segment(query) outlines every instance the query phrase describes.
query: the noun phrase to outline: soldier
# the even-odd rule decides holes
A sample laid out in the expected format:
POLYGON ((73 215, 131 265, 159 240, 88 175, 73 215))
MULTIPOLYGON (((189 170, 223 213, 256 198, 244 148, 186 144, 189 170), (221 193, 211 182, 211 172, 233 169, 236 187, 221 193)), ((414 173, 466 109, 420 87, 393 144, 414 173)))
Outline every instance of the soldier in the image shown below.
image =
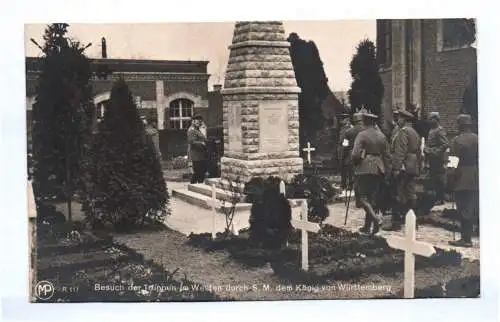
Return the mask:
POLYGON ((429 168, 430 177, 436 193, 436 204, 443 204, 444 202, 445 179, 446 171, 445 167, 447 160, 446 152, 449 147, 449 141, 445 129, 440 125, 439 118, 440 120, 439 113, 435 112, 431 112, 428 117, 431 128, 429 132, 427 141, 424 150, 425 157, 429 168))
POLYGON ((195 115, 192 119, 192 126, 190 126, 187 132, 188 143, 189 151, 188 155, 192 163, 193 174, 191 179, 191 183, 204 183, 207 167, 207 146, 206 142, 207 140, 206 136, 203 132, 202 126, 203 122, 203 118, 199 115, 195 115))
POLYGON ((460 134, 453 139, 451 146, 451 154, 459 158, 458 165, 455 172, 453 184, 455 199, 461 224, 461 237, 459 241, 450 241, 449 244, 462 247, 472 247, 471 237, 473 226, 479 215, 479 205, 478 150, 478 135, 472 132, 472 120, 470 116, 463 114, 458 117, 458 130, 460 134))
POLYGON ((351 151, 347 149, 348 147, 345 141, 345 132, 354 126, 350 123, 349 114, 340 114, 339 118, 341 118, 341 129, 339 135, 338 158, 340 164, 341 170, 341 185, 342 189, 347 189, 348 170, 347 171, 350 160, 350 153, 351 151))
POLYGON ((150 123, 145 116, 142 116, 141 118, 145 127, 146 134, 150 137, 153 143, 155 150, 156 154, 161 162, 161 155, 159 139, 159 132, 154 123, 154 121, 150 123))
POLYGON ((363 118, 365 129, 358 134, 355 140, 352 154, 352 158, 357 186, 357 193, 361 206, 365 211, 365 225, 358 230, 363 233, 369 234, 373 223, 373 229, 370 234, 375 234, 380 230, 381 218, 374 209, 378 200, 379 190, 389 169, 390 160, 389 153, 389 145, 386 137, 380 130, 376 128, 376 121, 378 117, 376 115, 365 112, 363 118))
MULTIPOLYGON (((347 130, 346 130, 342 144, 345 148, 344 152, 351 156, 351 154, 356 136, 364 129, 363 120, 363 114, 359 113, 354 113, 353 118, 354 126, 347 130)), ((357 186, 353 179, 354 179, 353 171, 353 167, 351 158, 349 157, 348 163, 346 166, 347 178, 347 189, 354 189, 356 204, 357 209, 361 207, 361 205, 357 191, 357 186)))
POLYGON ((398 127, 392 138, 390 150, 391 152, 391 169, 392 173, 391 178, 394 191, 394 203, 392 211, 392 225, 385 230, 399 230, 405 215, 409 209, 416 209, 416 179, 419 174, 420 138, 417 132, 413 129, 411 121, 416 117, 407 110, 401 110, 396 112, 398 127))

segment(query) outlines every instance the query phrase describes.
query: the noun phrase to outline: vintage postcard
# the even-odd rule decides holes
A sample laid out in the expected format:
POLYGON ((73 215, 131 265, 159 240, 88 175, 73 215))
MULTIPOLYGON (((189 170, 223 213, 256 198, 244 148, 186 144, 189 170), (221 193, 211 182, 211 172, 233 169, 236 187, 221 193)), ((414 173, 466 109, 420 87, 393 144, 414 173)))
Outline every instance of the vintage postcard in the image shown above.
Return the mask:
POLYGON ((471 18, 436 19, 312 21, 246 21, 211 23, 105 24, 25 24, 26 98, 31 302, 142 302, 340 299, 473 298, 480 297, 477 69, 476 20, 471 18))

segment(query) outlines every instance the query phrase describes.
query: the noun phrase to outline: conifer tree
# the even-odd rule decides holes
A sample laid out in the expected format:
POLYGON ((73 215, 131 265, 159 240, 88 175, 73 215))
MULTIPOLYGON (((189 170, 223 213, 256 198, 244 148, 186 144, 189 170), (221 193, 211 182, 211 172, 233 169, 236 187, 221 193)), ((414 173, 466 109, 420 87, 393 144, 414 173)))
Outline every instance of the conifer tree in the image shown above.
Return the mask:
POLYGON ((313 141, 319 130, 324 127, 325 120, 322 108, 322 103, 330 92, 328 82, 316 44, 312 41, 306 41, 302 39, 295 33, 291 33, 288 38, 290 45, 290 53, 297 83, 301 90, 299 97, 300 142, 301 146, 305 145, 307 141, 313 141))
POLYGON ((384 90, 383 84, 378 69, 378 64, 376 58, 375 46, 372 41, 365 39, 358 45, 356 54, 354 55, 350 64, 350 72, 353 80, 348 95, 351 107, 352 110, 357 111, 364 107, 367 110, 376 115, 381 116, 381 107, 384 90))
POLYGON ((68 203, 69 220, 71 217, 71 201, 76 187, 80 182, 80 160, 85 151, 84 147, 86 140, 89 136, 88 127, 93 106, 92 101, 92 91, 90 80, 92 74, 90 62, 85 53, 86 46, 77 41, 71 40, 67 35, 68 24, 62 23, 56 23, 47 26, 43 38, 45 42, 43 46, 39 46, 43 53, 40 62, 40 73, 37 85, 35 102, 33 108, 33 139, 34 179, 38 197, 65 197, 68 203))
POLYGON ((95 138, 90 155, 91 159, 87 171, 87 178, 88 182, 84 210, 89 221, 94 224, 114 223, 116 229, 128 229, 138 225, 142 225, 147 218, 156 221, 162 221, 167 213, 168 201, 168 193, 160 162, 151 138, 147 135, 131 93, 124 79, 119 79, 113 86, 108 107, 105 109, 103 120, 100 124, 99 134, 95 138))

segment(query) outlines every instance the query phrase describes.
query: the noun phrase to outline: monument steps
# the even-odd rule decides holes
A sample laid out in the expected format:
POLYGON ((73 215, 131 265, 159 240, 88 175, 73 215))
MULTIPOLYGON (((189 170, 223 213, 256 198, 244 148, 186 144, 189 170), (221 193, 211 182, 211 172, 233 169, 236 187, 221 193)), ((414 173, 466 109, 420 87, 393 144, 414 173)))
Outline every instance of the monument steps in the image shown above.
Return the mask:
POLYGON ((205 184, 211 187, 213 183, 217 188, 219 188, 223 190, 227 192, 228 194, 231 189, 231 185, 233 185, 233 190, 235 187, 235 190, 240 191, 244 191, 244 183, 239 183, 239 184, 234 182, 232 183, 229 181, 225 179, 219 178, 209 178, 205 180, 205 184))
MULTIPOLYGON (((189 184, 187 188, 188 190, 189 191, 204 195, 211 198, 212 194, 212 188, 210 185, 206 184, 189 184)), ((219 200, 229 202, 231 201, 231 194, 229 191, 219 188, 216 187, 216 199, 219 200)))
MULTIPOLYGON (((188 189, 174 189, 172 192, 172 196, 196 206, 206 209, 212 209, 211 187, 204 184, 205 187, 198 187, 199 192, 195 192, 188 189), (210 196, 205 195, 205 191, 210 191, 210 196)), ((247 203, 238 203, 236 206, 236 211, 242 211, 251 209, 251 204, 247 203)), ((225 204, 217 197, 218 204, 217 202, 216 208, 219 209, 225 204)), ((220 194, 227 194, 222 189, 218 189, 220 194)), ((230 207, 230 203, 225 202, 226 207, 230 207)), ((202 184, 198 184, 198 186, 203 186, 202 184)), ((193 187, 190 188, 193 189, 193 187)))

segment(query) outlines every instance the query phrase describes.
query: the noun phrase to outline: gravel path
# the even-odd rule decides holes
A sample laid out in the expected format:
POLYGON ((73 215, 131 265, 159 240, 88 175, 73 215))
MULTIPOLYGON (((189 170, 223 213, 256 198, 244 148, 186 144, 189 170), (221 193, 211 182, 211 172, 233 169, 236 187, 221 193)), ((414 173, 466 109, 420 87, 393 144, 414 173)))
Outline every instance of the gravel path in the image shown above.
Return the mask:
MULTIPOLYGON (((192 232, 197 233, 212 232, 212 215, 211 211, 194 206, 175 198, 171 198, 172 215, 166 221, 167 226, 186 235, 192 232)), ((443 249, 453 249, 461 253, 464 258, 475 260, 480 259, 479 240, 476 236, 473 239, 473 248, 456 247, 448 245, 448 241, 453 240, 453 233, 445 229, 428 225, 421 225, 417 232, 417 240, 425 241, 443 249)), ((344 228, 345 212, 345 205, 341 202, 329 206, 330 216, 325 220, 325 224, 330 224, 337 227, 341 227, 354 232, 364 224, 364 211, 351 206, 349 210, 347 225, 344 228)), ((235 216, 234 225, 236 230, 248 227, 249 211, 239 213, 235 216)), ((216 217, 216 230, 219 232, 224 230, 225 222, 223 215, 216 217)), ((187 187, 187 183, 169 182, 168 185, 169 189, 182 189, 187 187)), ((394 235, 403 236, 403 230, 396 232, 390 232, 381 230, 379 235, 385 238, 390 235, 394 235)), ((293 217, 297 218, 299 214, 298 210, 294 208, 293 217)), ((459 239, 458 232, 454 238, 459 239)), ((443 205, 435 208, 438 209, 443 208, 443 205)), ((384 218, 385 221, 390 218, 384 218)))
MULTIPOLYGON (((473 247, 471 248, 456 247, 448 245, 448 241, 453 240, 453 233, 445 229, 428 225, 420 225, 417 231, 416 239, 428 242, 437 247, 444 249, 453 249, 461 253, 464 258, 468 258, 472 260, 479 260, 480 256, 479 243, 479 239, 476 237, 473 238, 473 247)), ((357 231, 364 223, 364 212, 362 209, 350 208, 349 211, 347 225, 344 227, 345 213, 345 207, 343 203, 329 205, 330 215, 325 221, 325 223, 338 227, 343 227, 349 230, 352 231, 357 231)), ((391 235, 404 236, 404 230, 395 232, 391 232, 380 230, 379 235, 385 238, 391 235)), ((456 239, 460 238, 458 232, 455 237, 456 239)), ((389 218, 384 218, 384 220, 389 220, 389 218)))

